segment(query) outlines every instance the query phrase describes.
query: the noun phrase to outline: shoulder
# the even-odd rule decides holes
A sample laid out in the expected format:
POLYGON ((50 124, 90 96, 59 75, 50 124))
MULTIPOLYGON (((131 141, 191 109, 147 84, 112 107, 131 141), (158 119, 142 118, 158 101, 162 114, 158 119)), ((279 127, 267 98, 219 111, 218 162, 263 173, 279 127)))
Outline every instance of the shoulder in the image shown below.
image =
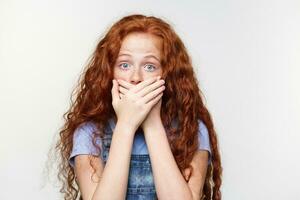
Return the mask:
MULTIPOLYGON (((97 126, 92 122, 85 122, 81 124, 75 129, 73 136, 73 144, 76 146, 89 145, 92 140, 94 136, 93 136, 97 130, 97 126)), ((97 140, 101 139, 97 137, 97 140)))
POLYGON ((199 132, 203 135, 208 134, 208 130, 207 127, 203 121, 199 119, 198 122, 199 128, 199 132))
MULTIPOLYGON (((75 129, 73 136, 73 142, 72 149, 70 153, 69 161, 72 167, 74 167, 74 160, 75 156, 82 154, 91 154, 96 155, 98 154, 98 150, 93 144, 93 134, 96 129, 96 125, 94 123, 90 122, 85 122, 81 124, 75 129)), ((97 137, 96 141, 97 145, 100 145, 101 139, 97 137)))
POLYGON ((210 141, 209 133, 207 127, 203 121, 202 120, 198 120, 199 125, 198 132, 198 136, 199 150, 205 150, 209 152, 209 163, 211 162, 212 150, 211 152, 210 141))
POLYGON ((90 133, 94 131, 95 129, 96 131, 96 126, 93 122, 89 121, 85 122, 84 122, 79 125, 75 130, 74 134, 79 135, 77 134, 86 133, 90 133))
MULTIPOLYGON (((82 123, 75 129, 74 134, 74 138, 78 137, 91 136, 96 132, 94 131, 99 131, 95 122, 91 121, 87 121, 82 123)), ((113 123, 112 119, 109 119, 108 123, 106 124, 104 128, 104 132, 108 133, 112 131, 114 126, 114 121, 113 123)))
POLYGON ((80 143, 84 141, 89 140, 93 137, 94 132, 97 130, 96 125, 92 122, 85 122, 81 124, 75 129, 73 136, 73 143, 81 141, 80 142, 80 143))

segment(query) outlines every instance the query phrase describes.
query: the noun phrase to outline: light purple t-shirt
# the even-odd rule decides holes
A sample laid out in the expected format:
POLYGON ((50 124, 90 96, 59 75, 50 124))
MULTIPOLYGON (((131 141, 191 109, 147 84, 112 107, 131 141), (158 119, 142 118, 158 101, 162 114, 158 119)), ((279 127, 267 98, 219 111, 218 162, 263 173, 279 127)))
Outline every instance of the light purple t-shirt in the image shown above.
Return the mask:
MULTIPOLYGON (((93 136, 92 133, 97 129, 95 124, 91 122, 86 122, 82 124, 75 130, 73 138, 73 148, 69 158, 69 162, 72 167, 74 167, 74 159, 76 155, 85 154, 99 155, 99 150, 93 146, 92 140, 93 136)), ((203 150, 207 150, 209 153, 209 157, 208 166, 211 162, 211 151, 209 139, 208 131, 204 123, 199 119, 199 127, 198 134, 199 148, 197 149, 203 150)), ((149 154, 143 133, 138 131, 135 135, 134 138, 132 150, 132 154, 149 154)), ((115 127, 115 121, 111 118, 109 121, 109 128, 113 131, 115 127)), ((99 146, 102 151, 102 146, 101 138, 97 137, 95 141, 99 146)), ((101 157, 103 160, 103 155, 101 150, 101 157)))

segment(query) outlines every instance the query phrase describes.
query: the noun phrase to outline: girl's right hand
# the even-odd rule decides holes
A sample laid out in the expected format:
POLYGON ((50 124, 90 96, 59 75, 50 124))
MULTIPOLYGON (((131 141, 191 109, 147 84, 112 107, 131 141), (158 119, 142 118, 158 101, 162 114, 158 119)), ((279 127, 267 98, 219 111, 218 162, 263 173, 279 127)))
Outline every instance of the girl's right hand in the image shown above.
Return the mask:
POLYGON ((117 116, 118 122, 121 122, 130 126, 135 130, 137 129, 144 120, 151 109, 160 99, 162 96, 165 88, 164 84, 164 80, 158 80, 157 82, 157 77, 152 77, 136 85, 120 98, 119 85, 117 81, 113 79, 113 86, 111 91, 112 93, 112 105, 114 109, 117 116))

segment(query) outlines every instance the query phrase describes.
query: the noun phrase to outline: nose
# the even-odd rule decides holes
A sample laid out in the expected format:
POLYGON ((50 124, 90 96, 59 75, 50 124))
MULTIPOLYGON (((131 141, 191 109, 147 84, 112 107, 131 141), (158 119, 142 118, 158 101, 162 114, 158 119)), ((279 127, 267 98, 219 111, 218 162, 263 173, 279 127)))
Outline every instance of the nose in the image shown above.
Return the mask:
POLYGON ((130 83, 135 84, 135 85, 142 81, 142 77, 143 78, 141 73, 139 69, 135 69, 135 71, 134 69, 130 78, 130 83))

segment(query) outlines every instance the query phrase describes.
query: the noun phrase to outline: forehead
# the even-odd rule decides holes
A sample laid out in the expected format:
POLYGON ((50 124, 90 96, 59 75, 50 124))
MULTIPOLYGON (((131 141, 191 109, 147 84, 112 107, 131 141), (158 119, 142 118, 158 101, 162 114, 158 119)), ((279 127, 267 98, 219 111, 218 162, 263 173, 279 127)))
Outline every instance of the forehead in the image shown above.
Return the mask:
POLYGON ((161 39, 158 37, 151 34, 145 33, 131 33, 124 38, 122 42, 119 54, 125 51, 134 54, 147 54, 151 53, 159 57, 160 57, 161 43, 161 39))

